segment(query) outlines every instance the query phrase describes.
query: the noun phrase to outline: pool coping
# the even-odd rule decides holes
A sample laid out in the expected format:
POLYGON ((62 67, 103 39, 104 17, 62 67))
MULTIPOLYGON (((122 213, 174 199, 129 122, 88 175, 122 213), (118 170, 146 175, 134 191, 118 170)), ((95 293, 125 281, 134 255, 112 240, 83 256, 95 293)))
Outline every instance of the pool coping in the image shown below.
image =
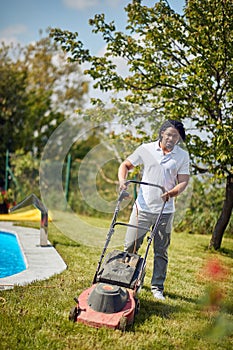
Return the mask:
POLYGON ((42 247, 40 245, 40 230, 36 229, 23 227, 19 226, 14 226, 14 222, 8 222, 0 221, 0 230, 4 232, 16 234, 24 257, 26 261, 25 262, 27 267, 26 270, 11 276, 0 278, 0 290, 11 289, 16 285, 23 286, 39 280, 44 280, 56 274, 63 272, 67 267, 65 263, 54 247, 48 241, 48 246, 42 247))

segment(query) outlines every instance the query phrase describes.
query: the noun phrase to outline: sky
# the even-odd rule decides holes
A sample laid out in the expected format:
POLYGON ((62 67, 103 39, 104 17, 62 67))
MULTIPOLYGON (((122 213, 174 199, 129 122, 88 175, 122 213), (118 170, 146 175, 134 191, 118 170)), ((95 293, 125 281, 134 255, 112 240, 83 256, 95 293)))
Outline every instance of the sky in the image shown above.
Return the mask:
MULTIPOLYGON (((103 40, 100 34, 96 34, 92 33, 92 27, 88 24, 89 19, 94 18, 95 14, 99 14, 104 13, 107 22, 115 21, 114 22, 118 31, 124 31, 127 19, 127 15, 124 9, 132 0, 0 0, 0 43, 5 42, 6 44, 15 43, 19 43, 23 46, 36 42, 40 39, 40 31, 43 31, 43 37, 47 35, 46 30, 49 28, 59 28, 63 30, 68 30, 72 32, 78 32, 79 36, 78 39, 83 42, 84 48, 89 49, 92 55, 97 55, 102 56, 105 50, 106 44, 103 40)), ((86 107, 90 106, 90 97, 97 98, 101 97, 106 103, 111 96, 111 92, 103 94, 99 89, 94 89, 90 80, 89 90, 86 107)), ((166 0, 172 9, 181 14, 186 0, 166 0)), ((118 59, 116 62, 119 72, 124 76, 126 68, 125 61, 118 59)), ((142 4, 150 7, 154 6, 156 0, 142 0, 142 4)), ((82 69, 87 68, 84 62, 82 69)))
MULTIPOLYGON (((19 43, 24 46, 41 39, 39 33, 42 29, 44 33, 48 27, 61 29, 79 33, 79 38, 84 44, 86 48, 90 49, 92 54, 97 54, 102 51, 105 45, 100 36, 92 33, 92 27, 88 24, 88 20, 98 13, 105 13, 107 21, 114 21, 118 30, 124 30, 126 23, 126 13, 123 8, 132 1, 129 0, 0 0, 0 42, 4 41, 7 45, 11 42, 15 43, 19 43)), ((177 12, 181 13, 186 0, 167 0, 172 8, 177 12)), ((153 6, 156 0, 143 0, 142 3, 149 7, 153 6)))

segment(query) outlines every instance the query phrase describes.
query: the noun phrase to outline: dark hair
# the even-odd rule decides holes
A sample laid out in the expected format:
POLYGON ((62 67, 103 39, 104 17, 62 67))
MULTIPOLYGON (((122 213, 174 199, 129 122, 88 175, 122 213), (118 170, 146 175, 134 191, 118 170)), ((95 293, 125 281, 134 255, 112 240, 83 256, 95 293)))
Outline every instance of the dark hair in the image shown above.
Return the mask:
POLYGON ((184 127, 183 123, 176 120, 167 120, 167 121, 163 123, 159 131, 159 138, 161 141, 162 137, 161 133, 167 129, 167 128, 172 127, 176 129, 179 133, 183 141, 185 141, 186 136, 184 127))

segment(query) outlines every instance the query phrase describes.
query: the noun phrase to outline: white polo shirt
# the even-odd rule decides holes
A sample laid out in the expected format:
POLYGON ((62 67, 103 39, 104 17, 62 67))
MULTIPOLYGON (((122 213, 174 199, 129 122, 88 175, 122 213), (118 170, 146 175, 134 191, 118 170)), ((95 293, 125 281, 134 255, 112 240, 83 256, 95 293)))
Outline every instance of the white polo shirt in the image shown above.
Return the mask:
MULTIPOLYGON (((177 174, 189 174, 189 157, 188 152, 176 145, 172 151, 166 154, 163 153, 163 151, 159 145, 159 141, 149 143, 140 145, 127 159, 135 166, 143 165, 143 173, 141 181, 156 184, 165 187, 166 192, 170 190, 177 184, 177 174)), ((147 212, 158 213, 160 212, 163 202, 161 198, 162 190, 155 187, 145 185, 141 185, 137 198, 137 204, 140 209, 147 212)), ((172 198, 165 204, 164 213, 172 213, 175 211, 174 198, 172 198)))

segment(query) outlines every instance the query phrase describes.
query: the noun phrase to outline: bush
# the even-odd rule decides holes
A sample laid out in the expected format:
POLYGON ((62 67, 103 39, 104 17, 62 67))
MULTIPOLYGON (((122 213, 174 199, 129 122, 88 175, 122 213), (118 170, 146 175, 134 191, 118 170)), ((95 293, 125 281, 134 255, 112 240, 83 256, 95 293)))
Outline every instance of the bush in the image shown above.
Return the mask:
MULTIPOLYGON (((211 178, 207 175, 203 175, 201 176, 193 176, 191 181, 193 186, 192 193, 189 204, 185 210, 184 215, 182 220, 175 225, 175 231, 186 231, 190 233, 208 234, 212 233, 212 232, 221 212, 225 195, 225 185, 223 184, 212 183, 211 178)), ((229 234, 233 232, 233 220, 231 219, 225 233, 229 234)))

